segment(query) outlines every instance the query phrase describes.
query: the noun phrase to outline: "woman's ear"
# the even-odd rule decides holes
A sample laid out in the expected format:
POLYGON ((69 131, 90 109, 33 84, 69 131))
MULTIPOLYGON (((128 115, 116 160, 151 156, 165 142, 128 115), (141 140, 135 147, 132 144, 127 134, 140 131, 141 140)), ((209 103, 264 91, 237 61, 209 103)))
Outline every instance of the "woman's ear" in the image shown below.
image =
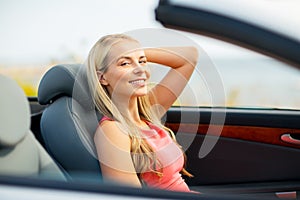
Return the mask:
POLYGON ((103 85, 108 85, 108 83, 105 78, 103 73, 99 71, 97 71, 97 74, 99 82, 103 85))

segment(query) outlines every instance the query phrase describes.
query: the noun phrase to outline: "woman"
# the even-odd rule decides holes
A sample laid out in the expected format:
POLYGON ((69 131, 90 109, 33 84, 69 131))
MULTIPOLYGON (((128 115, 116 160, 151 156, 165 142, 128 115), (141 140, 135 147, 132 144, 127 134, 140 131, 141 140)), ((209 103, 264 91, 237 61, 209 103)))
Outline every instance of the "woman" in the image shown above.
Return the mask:
POLYGON ((142 49, 138 41, 124 34, 115 34, 102 37, 91 49, 87 62, 89 78, 89 86, 94 97, 95 106, 104 116, 100 122, 95 134, 94 139, 102 173, 104 179, 137 187, 145 185, 156 188, 180 191, 189 191, 188 187, 182 178, 180 173, 191 176, 183 167, 184 163, 183 153, 176 141, 173 132, 161 124, 160 120, 181 93, 193 72, 197 62, 198 54, 195 47, 174 47, 142 49), (151 88, 147 87, 150 75, 147 62, 157 63, 169 67, 170 70, 160 83, 151 88))

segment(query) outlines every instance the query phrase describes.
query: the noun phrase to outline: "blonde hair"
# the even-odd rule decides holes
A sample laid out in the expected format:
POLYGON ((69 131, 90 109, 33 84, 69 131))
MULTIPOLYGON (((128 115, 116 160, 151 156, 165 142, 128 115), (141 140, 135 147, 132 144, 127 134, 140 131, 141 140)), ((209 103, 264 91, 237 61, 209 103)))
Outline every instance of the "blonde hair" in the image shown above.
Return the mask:
MULTIPOLYGON (((92 48, 89 53, 86 65, 87 65, 88 83, 93 99, 96 108, 104 115, 120 123, 122 127, 122 130, 126 130, 126 132, 129 136, 131 140, 131 152, 133 163, 138 174, 151 170, 161 177, 163 172, 158 169, 162 169, 160 161, 156 158, 156 154, 148 143, 143 138, 140 128, 125 116, 120 113, 112 101, 106 88, 106 87, 101 84, 98 77, 97 72, 105 73, 109 66, 108 59, 109 52, 114 44, 124 40, 133 41, 139 43, 139 42, 131 37, 124 34, 112 34, 100 38, 92 48)), ((169 129, 161 124, 161 122, 157 115, 158 111, 150 109, 151 105, 148 96, 138 97, 138 108, 140 116, 144 119, 155 125, 168 131, 173 139, 177 144, 174 133, 169 129)), ((191 175, 183 169, 183 174, 190 176, 191 175)))

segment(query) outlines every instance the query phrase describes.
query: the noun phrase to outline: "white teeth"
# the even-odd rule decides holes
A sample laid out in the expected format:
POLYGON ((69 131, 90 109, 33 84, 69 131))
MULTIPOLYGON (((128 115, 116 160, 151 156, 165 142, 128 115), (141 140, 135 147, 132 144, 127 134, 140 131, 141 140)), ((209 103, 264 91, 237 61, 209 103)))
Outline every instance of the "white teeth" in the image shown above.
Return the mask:
POLYGON ((135 80, 133 81, 128 82, 131 84, 137 85, 142 84, 146 81, 144 80, 135 80))

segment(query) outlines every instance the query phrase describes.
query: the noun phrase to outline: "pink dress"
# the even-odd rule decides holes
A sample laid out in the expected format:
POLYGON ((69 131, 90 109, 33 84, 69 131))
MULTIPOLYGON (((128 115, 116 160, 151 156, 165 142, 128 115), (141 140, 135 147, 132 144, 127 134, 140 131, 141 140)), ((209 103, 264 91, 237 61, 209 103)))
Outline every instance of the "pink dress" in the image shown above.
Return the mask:
MULTIPOLYGON (((174 142, 168 133, 164 130, 148 122, 146 122, 151 130, 142 130, 143 134, 144 132, 145 139, 155 152, 163 168, 162 171, 164 176, 160 177, 152 171, 142 173, 140 177, 145 184, 149 187, 169 190, 176 191, 186 192, 190 192, 189 188, 181 176, 180 171, 182 170, 184 163, 184 159, 183 154, 181 150, 174 142)), ((100 123, 105 120, 113 120, 107 117, 103 117, 100 122, 100 123)))

